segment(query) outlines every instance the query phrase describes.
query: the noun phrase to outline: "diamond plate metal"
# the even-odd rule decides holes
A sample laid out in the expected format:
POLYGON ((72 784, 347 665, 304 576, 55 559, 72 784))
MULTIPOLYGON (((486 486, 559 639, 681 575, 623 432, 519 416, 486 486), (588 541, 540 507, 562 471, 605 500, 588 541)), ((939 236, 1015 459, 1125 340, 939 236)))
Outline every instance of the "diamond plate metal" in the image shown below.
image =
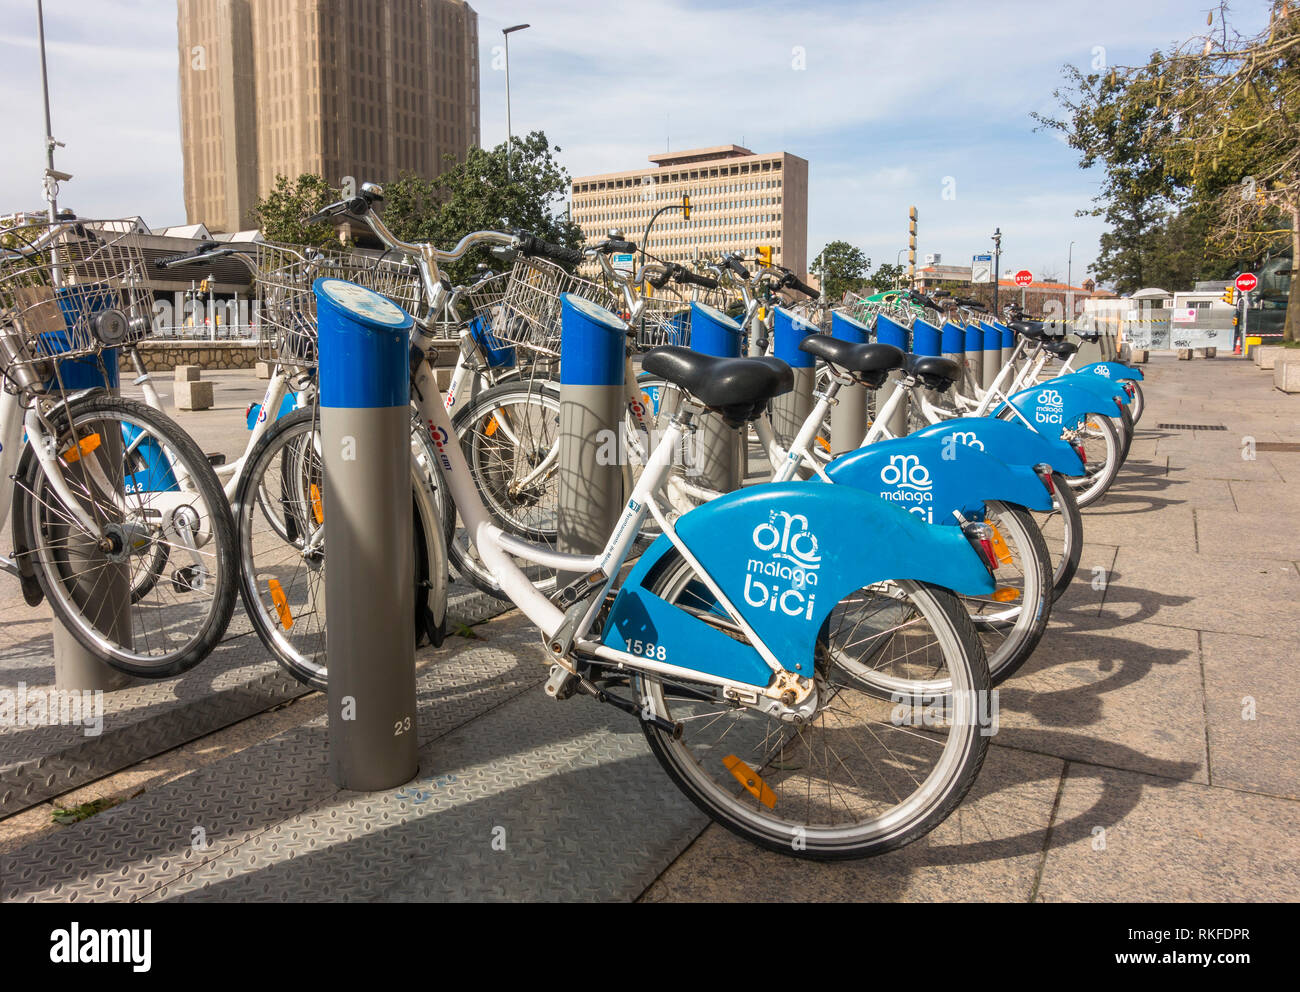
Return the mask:
POLYGON ((674 787, 650 755, 635 721, 587 699, 553 702, 539 690, 545 671, 535 632, 517 614, 478 628, 482 641, 451 640, 451 657, 424 670, 419 678, 421 774, 403 788, 367 795, 338 791, 328 779, 326 729, 323 719, 256 745, 0 859, 0 899, 7 901, 67 900, 384 901, 559 899, 588 900, 632 899, 641 893, 708 822, 674 787), (190 844, 193 827, 203 827, 209 846, 199 852, 190 844))
MULTIPOLYGON (((104 733, 91 737, 79 726, 0 726, 0 819, 310 692, 271 661, 242 610, 238 610, 221 645, 208 659, 182 677, 154 682, 145 682, 104 695, 104 733)), ((49 626, 52 622, 47 610, 34 610, 0 624, 0 688, 14 689, 22 681, 34 692, 51 688, 55 679, 49 626)), ((505 612, 510 605, 475 589, 455 583, 449 596, 448 613, 451 624, 473 625, 505 612)))
MULTIPOLYGON (((0 901, 134 900, 147 897, 178 876, 236 849, 277 824, 340 793, 327 776, 327 731, 323 719, 242 751, 0 858, 0 901)), ((421 672, 418 682, 420 740, 431 742, 543 680, 545 673, 535 633, 516 616, 482 630, 483 640, 452 639, 421 672)))

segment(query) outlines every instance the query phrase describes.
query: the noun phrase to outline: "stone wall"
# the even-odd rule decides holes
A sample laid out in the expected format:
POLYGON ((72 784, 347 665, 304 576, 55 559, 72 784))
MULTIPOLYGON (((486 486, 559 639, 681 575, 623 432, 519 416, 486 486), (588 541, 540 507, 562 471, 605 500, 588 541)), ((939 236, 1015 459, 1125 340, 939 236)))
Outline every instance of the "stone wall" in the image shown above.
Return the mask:
MULTIPOLYGON (((146 369, 150 372, 169 372, 179 365, 196 365, 206 370, 253 369, 258 359, 258 345, 227 341, 207 342, 188 340, 167 341, 161 340, 149 340, 141 343, 139 347, 146 369)), ((123 374, 130 375, 133 371, 123 357, 123 374)))

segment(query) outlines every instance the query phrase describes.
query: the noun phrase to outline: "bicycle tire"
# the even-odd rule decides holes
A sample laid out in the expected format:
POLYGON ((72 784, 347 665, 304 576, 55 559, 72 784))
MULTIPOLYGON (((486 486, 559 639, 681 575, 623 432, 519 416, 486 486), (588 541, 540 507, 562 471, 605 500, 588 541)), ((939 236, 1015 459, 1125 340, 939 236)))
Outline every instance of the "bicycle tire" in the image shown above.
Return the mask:
MULTIPOLYGON (((644 717, 641 725, 651 750, 672 781, 699 809, 724 828, 764 848, 801 858, 830 861, 873 856, 904 846, 932 830, 957 808, 980 772, 989 740, 973 722, 958 727, 942 746, 942 759, 912 794, 881 815, 847 828, 781 820, 776 813, 784 804, 799 805, 797 746, 788 757, 783 743, 775 759, 761 764, 759 774, 746 765, 739 766, 750 776, 750 784, 730 766, 741 788, 716 769, 715 747, 705 744, 697 758, 686 742, 688 734, 708 733, 713 721, 690 720, 689 715, 679 738, 644 717), (774 774, 764 789, 795 783, 791 794, 771 804, 750 801, 757 790, 752 779, 774 774), (792 777, 780 781, 788 770, 792 777)), ((962 696, 988 691, 988 672, 980 642, 963 607, 951 592, 919 582, 890 583, 906 597, 906 601, 933 629, 943 660, 952 666, 962 696)), ((643 673, 633 680, 642 710, 672 720, 671 699, 678 699, 684 708, 700 701, 701 693, 681 684, 665 690, 665 679, 643 673)), ((690 587, 689 567, 675 554, 659 564, 650 589, 670 602, 678 602, 690 587)), ((824 709, 803 727, 791 732, 787 724, 777 724, 781 734, 792 732, 805 746, 814 767, 816 747, 804 740, 826 716, 824 709)), ((835 670, 829 618, 819 639, 819 669, 835 670)), ((872 692, 866 687, 854 685, 839 689, 835 700, 851 689, 864 694, 851 705, 870 711, 872 692)), ((886 774, 897 775, 897 767, 876 766, 882 782, 886 774)), ((739 738, 729 738, 727 748, 740 750, 739 738)), ((810 779, 807 807, 811 812, 814 797, 810 779)), ((896 704, 916 706, 917 695, 896 704)), ((753 710, 737 709, 732 714, 754 714, 753 710)), ((843 752, 856 762, 852 749, 845 747, 843 752)), ((729 727, 719 736, 717 744, 732 731, 729 727)), ((753 722, 769 718, 753 715, 753 722)), ((882 744, 893 759, 896 753, 882 744)))
MULTIPOLYGON (((61 505, 33 452, 27 450, 17 476, 25 481, 15 492, 15 521, 21 521, 23 549, 30 557, 39 588, 60 621, 81 645, 114 669, 139 678, 160 679, 182 674, 202 662, 223 638, 235 607, 237 558, 233 520, 224 493, 206 456, 177 423, 144 403, 98 392, 57 408, 50 419, 60 452, 121 427, 89 429, 94 423, 126 423, 153 440, 178 478, 185 478, 192 498, 182 507, 168 512, 145 506, 145 499, 158 500, 180 488, 148 489, 143 482, 119 497, 127 511, 122 520, 108 520, 121 514, 121 507, 100 506, 87 484, 75 495, 88 498, 95 513, 121 532, 123 546, 112 554, 121 556, 117 563, 105 559, 81 570, 70 570, 75 541, 69 523, 73 518, 61 505), (96 583, 109 574, 109 564, 128 564, 133 557, 153 556, 159 542, 198 561, 178 568, 169 582, 133 584, 126 569, 128 629, 102 630, 96 623, 108 602, 103 593, 87 597, 74 588, 93 569, 100 569, 96 583), (200 548, 174 542, 167 537, 187 510, 207 539, 200 548), (209 603, 192 634, 178 635, 185 614, 194 612, 179 599, 198 594, 209 603), (157 653, 142 654, 137 643, 158 646, 157 653), (161 601, 169 589, 179 598, 174 604, 161 601), (98 604, 94 618, 86 615, 92 601, 98 604), (78 594, 87 600, 84 606, 76 604, 78 594), (60 539, 64 547, 57 553, 54 546, 60 539)), ((112 455, 112 444, 101 444, 96 453, 77 456, 93 476, 97 465, 102 478, 122 477, 125 463, 112 455)))

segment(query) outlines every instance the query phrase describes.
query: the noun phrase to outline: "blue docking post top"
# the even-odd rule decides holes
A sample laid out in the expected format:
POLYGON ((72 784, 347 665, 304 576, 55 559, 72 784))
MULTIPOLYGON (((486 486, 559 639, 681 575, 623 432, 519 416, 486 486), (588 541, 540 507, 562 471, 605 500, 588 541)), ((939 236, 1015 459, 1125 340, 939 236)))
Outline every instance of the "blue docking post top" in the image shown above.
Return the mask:
MULTIPOLYGON (((689 468, 697 483, 720 492, 728 492, 739 487, 743 481, 746 455, 743 433, 727 426, 720 416, 706 413, 699 419, 698 428, 691 442, 691 464, 689 468)), ((690 308, 690 348, 700 353, 723 358, 738 358, 741 354, 743 329, 740 323, 713 307, 693 301, 690 308)))
POLYGON ((324 538, 330 560, 325 582, 331 775, 336 784, 349 790, 368 791, 391 788, 410 780, 418 770, 413 622, 415 565, 411 489, 409 353, 412 317, 385 297, 354 283, 328 278, 315 281, 318 322, 321 424, 324 471, 324 538))
POLYGON ((912 326, 912 352, 918 356, 935 357, 940 356, 941 334, 940 328, 919 319, 912 326))
MULTIPOLYGON (((831 409, 831 449, 833 455, 839 455, 858 449, 866 432, 869 392, 865 386, 856 384, 841 387, 837 395, 837 404, 831 409)), ((832 312, 831 333, 833 337, 857 344, 870 342, 870 327, 838 312, 832 312)))

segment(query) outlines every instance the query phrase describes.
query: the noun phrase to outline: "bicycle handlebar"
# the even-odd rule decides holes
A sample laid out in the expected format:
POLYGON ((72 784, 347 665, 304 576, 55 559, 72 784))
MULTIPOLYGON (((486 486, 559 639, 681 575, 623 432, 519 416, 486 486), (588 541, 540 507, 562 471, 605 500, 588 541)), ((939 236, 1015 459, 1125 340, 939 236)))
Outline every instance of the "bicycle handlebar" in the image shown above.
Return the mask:
POLYGON ((783 283, 787 285, 806 296, 816 300, 820 297, 820 292, 812 288, 791 273, 787 273, 783 283))
POLYGON ((678 283, 698 286, 707 289, 717 289, 720 285, 719 281, 713 278, 696 274, 679 265, 675 265, 672 278, 678 283))
POLYGON ((239 249, 231 245, 218 242, 208 242, 187 253, 158 259, 154 263, 156 268, 165 270, 174 266, 184 265, 207 259, 238 253, 239 249))
POLYGON ((521 234, 517 250, 525 256, 541 256, 561 264, 578 264, 584 259, 581 251, 546 241, 531 234, 521 234))

